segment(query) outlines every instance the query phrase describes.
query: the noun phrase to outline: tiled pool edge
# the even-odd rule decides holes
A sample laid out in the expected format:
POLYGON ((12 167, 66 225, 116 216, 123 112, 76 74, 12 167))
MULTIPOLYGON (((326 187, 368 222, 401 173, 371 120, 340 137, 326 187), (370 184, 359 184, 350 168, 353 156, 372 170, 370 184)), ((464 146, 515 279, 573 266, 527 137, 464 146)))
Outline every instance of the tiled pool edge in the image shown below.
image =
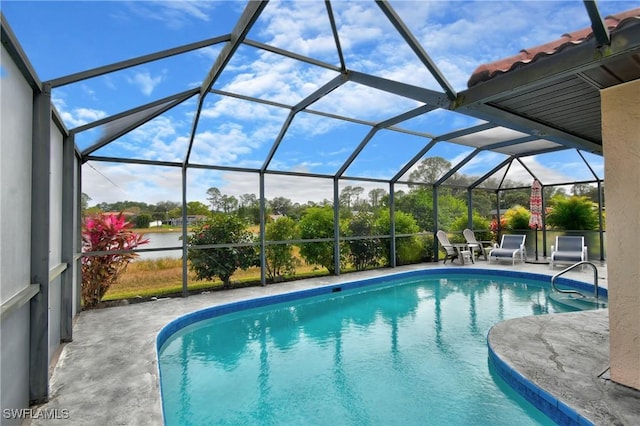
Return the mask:
MULTIPOLYGON (((525 377, 512 367, 495 352, 488 337, 492 334, 490 329, 487 339, 489 362, 499 376, 515 391, 522 396, 559 425, 575 426, 594 426, 594 423, 581 415, 574 409, 570 407, 525 377)), ((593 285, 570 279, 560 278, 555 283, 568 286, 573 289, 594 292, 595 289, 593 285)), ((608 289, 598 287, 598 297, 608 297, 608 289)), ((530 273, 521 273, 523 276, 530 277, 534 276, 541 277, 546 277, 546 275, 530 273)))
POLYGON ((501 358, 493 349, 488 339, 489 361, 495 372, 514 390, 559 425, 574 426, 596 426, 591 421, 581 415, 574 409, 570 407, 526 378, 501 358))
MULTIPOLYGON (((162 381, 159 358, 160 350, 169 337, 183 328, 200 321, 226 314, 254 308, 328 294, 338 291, 355 289, 380 283, 390 279, 407 278, 418 276, 440 275, 444 272, 448 275, 458 274, 465 275, 496 275, 506 277, 529 279, 544 282, 550 282, 551 277, 545 274, 507 270, 480 269, 460 267, 447 267, 403 272, 339 283, 320 286, 313 288, 234 302, 202 309, 180 316, 167 324, 158 333, 156 339, 156 363, 159 394, 163 420, 164 420, 164 407, 162 395, 162 381)), ((544 413, 559 424, 564 425, 585 425, 594 426, 591 422, 531 382, 499 358, 488 343, 490 361, 505 381, 509 385, 544 413), (577 422, 559 423, 554 415, 562 412, 563 418, 572 419, 574 414, 577 422), (517 381, 521 385, 517 387, 506 377, 517 377, 522 378, 517 381), (545 410, 551 403, 555 408, 550 412, 545 410), (532 394, 536 396, 535 400, 529 399, 532 394), (547 401, 540 405, 535 401, 547 401)), ((586 291, 594 291, 594 286, 575 280, 561 277, 555 282, 559 285, 564 285, 574 289, 586 291)), ((598 288, 598 296, 607 297, 608 291, 604 288, 598 288)))
MULTIPOLYGON (((161 329, 156 339, 156 351, 159 352, 162 346, 170 336, 179 330, 196 322, 222 315, 263 306, 297 300, 331 293, 337 290, 349 290, 380 283, 393 278, 402 278, 425 275, 441 275, 444 271, 448 274, 481 275, 495 275, 519 278, 531 279, 539 281, 550 281, 550 276, 542 274, 516 271, 495 270, 464 268, 442 268, 410 271, 328 285, 258 298, 240 301, 198 310, 181 316, 170 322, 161 329)), ((560 278, 556 282, 561 285, 565 285, 578 290, 594 291, 593 285, 566 278, 560 278)), ((599 295, 605 298, 608 294, 607 289, 599 288, 599 295)))

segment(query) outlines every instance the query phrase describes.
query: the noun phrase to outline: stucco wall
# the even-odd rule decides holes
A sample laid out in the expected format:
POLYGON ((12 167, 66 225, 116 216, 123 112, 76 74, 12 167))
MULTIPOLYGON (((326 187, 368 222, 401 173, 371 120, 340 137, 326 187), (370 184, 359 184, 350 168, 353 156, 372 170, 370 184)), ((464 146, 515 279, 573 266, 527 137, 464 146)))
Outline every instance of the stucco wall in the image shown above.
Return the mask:
MULTIPOLYGON (((1 54, 2 72, 0 79, 0 182, 0 236, 0 303, 4 303, 30 284, 31 169, 32 113, 33 96, 31 89, 11 59, 3 45, 1 54)), ((22 408, 28 406, 29 398, 28 388, 29 380, 29 302, 2 320, 0 325, 1 345, 0 400, 2 412, 7 408, 22 408)), ((2 418, 1 424, 12 424, 12 420, 2 418)))
POLYGON ((607 222, 607 256, 609 296, 611 379, 617 382, 640 390, 640 251, 638 245, 640 238, 640 80, 634 81, 601 91, 602 107, 603 145, 605 164, 605 191, 607 222))

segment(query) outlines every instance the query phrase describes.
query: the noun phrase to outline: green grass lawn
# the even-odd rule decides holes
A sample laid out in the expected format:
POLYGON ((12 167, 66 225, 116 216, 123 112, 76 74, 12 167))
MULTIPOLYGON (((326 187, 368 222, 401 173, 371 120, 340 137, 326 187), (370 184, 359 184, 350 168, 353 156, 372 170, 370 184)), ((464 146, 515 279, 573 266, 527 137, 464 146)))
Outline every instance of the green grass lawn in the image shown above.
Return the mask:
MULTIPOLYGON (((179 295, 182 291, 182 259, 163 258, 151 260, 137 260, 129 264, 127 270, 107 292, 102 301, 110 301, 123 299, 146 298, 173 295, 179 295)), ((231 279, 232 287, 254 285, 260 285, 260 268, 255 267, 244 270, 237 270, 231 279)), ((222 282, 218 279, 211 281, 198 281, 192 272, 188 270, 188 291, 216 290, 222 288, 222 282)), ((296 269, 296 273, 293 279, 305 278, 329 274, 326 269, 313 265, 303 264, 296 269)))

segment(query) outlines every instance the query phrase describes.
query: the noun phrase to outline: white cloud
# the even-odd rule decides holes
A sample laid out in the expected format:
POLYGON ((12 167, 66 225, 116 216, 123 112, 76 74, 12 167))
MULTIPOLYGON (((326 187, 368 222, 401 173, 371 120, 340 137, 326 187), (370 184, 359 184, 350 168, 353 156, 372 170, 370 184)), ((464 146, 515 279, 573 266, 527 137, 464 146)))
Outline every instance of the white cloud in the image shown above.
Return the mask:
POLYGON ((108 115, 105 111, 83 107, 69 108, 66 100, 68 96, 67 92, 61 90, 52 91, 52 103, 60 115, 63 121, 68 128, 72 129, 103 118, 108 115))
POLYGON ((59 100, 60 101, 54 101, 54 104, 65 124, 71 128, 74 128, 98 120, 107 116, 107 114, 103 111, 86 108, 76 108, 66 112, 64 102, 59 100))
MULTIPOLYGON (((188 199, 200 201, 206 203, 206 190, 211 187, 217 187, 223 194, 238 197, 245 194, 254 194, 259 197, 259 175, 255 173, 220 172, 203 170, 189 170, 188 175, 188 199)), ((301 204, 310 201, 321 202, 325 199, 333 199, 333 179, 313 178, 269 174, 265 174, 265 199, 272 199, 276 197, 284 197, 301 204)))
POLYGON ((96 99, 95 96, 95 90, 88 85, 86 84, 82 84, 81 87, 86 96, 92 99, 96 99))
POLYGON ((261 22, 263 26, 259 32, 259 36, 269 44, 304 55, 320 59, 328 60, 335 64, 338 60, 336 45, 330 27, 326 8, 323 2, 285 2, 273 1, 268 4, 261 17, 261 22))
POLYGON ((419 102, 391 94, 366 86, 354 83, 348 82, 335 90, 323 98, 312 105, 310 109, 366 120, 379 121, 392 117, 419 106, 419 102))
POLYGON ((168 161, 182 161, 186 154, 187 144, 188 141, 183 137, 176 137, 178 128, 181 124, 175 122, 171 117, 160 116, 133 131, 127 136, 137 145, 131 146, 129 142, 124 143, 133 148, 141 158, 148 159, 168 161))
POLYGON ((339 2, 334 5, 334 11, 339 32, 341 44, 346 52, 354 50, 360 45, 367 44, 382 39, 393 30, 392 25, 386 20, 378 7, 373 2, 369 3, 361 2, 339 2))
POLYGON ((464 7, 452 8, 447 4, 447 8, 433 7, 434 2, 412 2, 412 7, 397 7, 402 18, 410 22, 411 29, 448 80, 459 90, 466 89, 467 80, 478 66, 518 54, 521 49, 536 46, 559 38, 563 33, 581 28, 589 25, 588 16, 583 5, 578 2, 482 2, 464 2, 464 7), (412 20, 413 16, 428 16, 420 21, 412 20), (567 29, 567 22, 572 22, 575 28, 567 29))
POLYGON ((265 52, 253 58, 242 67, 230 68, 225 76, 230 80, 222 88, 222 90, 239 93, 244 95, 256 97, 290 105, 294 105, 318 88, 332 79, 336 76, 336 72, 312 66, 268 52, 265 52))
MULTIPOLYGON (((104 202, 110 203, 126 200, 134 200, 152 204, 167 200, 181 202, 181 169, 176 167, 147 166, 128 164, 116 164, 95 162, 83 166, 83 191, 92 198, 90 206, 104 202)), ((206 190, 213 186, 219 188, 223 194, 239 197, 244 194, 254 194, 259 197, 259 177, 257 173, 222 172, 197 169, 189 169, 187 175, 188 184, 187 191, 187 201, 199 201, 207 204, 206 190)), ((299 203, 305 203, 309 201, 320 202, 333 197, 333 179, 312 178, 267 174, 265 178, 266 198, 284 197, 299 203)), ((374 187, 381 187, 389 189, 387 185, 368 182, 350 182, 343 185, 361 186, 366 188, 365 194, 374 187)))
POLYGON ((157 86, 165 79, 165 75, 160 75, 153 77, 149 71, 140 71, 135 73, 131 76, 127 76, 127 82, 138 87, 143 94, 147 96, 151 95, 156 86, 157 86))
POLYGON ((119 164, 95 162, 90 162, 82 166, 83 174, 82 191, 92 197, 91 206, 103 202, 109 203, 126 200, 139 201, 155 204, 160 201, 168 200, 177 201, 181 200, 181 168, 173 167, 145 166, 132 164, 119 164))
POLYGON ((233 98, 210 96, 211 101, 205 103, 201 115, 198 134, 195 141, 192 157, 193 162, 203 164, 214 164, 253 167, 264 162, 264 158, 255 159, 256 150, 267 144, 273 144, 288 114, 288 110, 268 106, 263 104, 248 102, 233 98), (224 161, 218 164, 214 161, 224 161))
MULTIPOLYGON (((284 197, 301 204, 309 201, 320 202, 325 199, 333 199, 333 181, 329 179, 299 177, 279 175, 266 175, 265 182, 266 191, 265 195, 267 199, 272 199, 276 197, 284 197)), ((234 187, 230 185, 230 190, 234 187)))
POLYGON ((217 133, 207 131, 198 133, 195 138, 193 147, 192 156, 193 162, 208 164, 225 165, 235 165, 242 154, 246 154, 250 152, 249 139, 239 126, 231 125, 224 125, 219 128, 217 133))
POLYGON ((182 29, 194 21, 210 22, 210 15, 215 7, 215 2, 207 2, 192 0, 182 0, 180 1, 161 1, 143 2, 135 1, 126 3, 133 14, 143 18, 162 22, 169 28, 175 30, 182 29))
POLYGON ((521 161, 538 177, 543 185, 547 185, 552 184, 594 179, 584 162, 578 156, 572 149, 568 151, 525 157, 521 161))

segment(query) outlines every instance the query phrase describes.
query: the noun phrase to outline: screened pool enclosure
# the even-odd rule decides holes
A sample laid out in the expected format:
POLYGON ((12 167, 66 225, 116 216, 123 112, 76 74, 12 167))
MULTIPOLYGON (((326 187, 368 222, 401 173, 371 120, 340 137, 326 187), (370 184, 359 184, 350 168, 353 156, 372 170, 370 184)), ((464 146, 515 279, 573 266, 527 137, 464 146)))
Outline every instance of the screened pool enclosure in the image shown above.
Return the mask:
MULTIPOLYGON (((294 241, 300 244, 333 241, 335 274, 340 274, 340 245, 354 239, 375 238, 384 241, 391 253, 388 266, 396 266, 396 242, 410 235, 397 232, 394 220, 400 198, 416 188, 426 191, 433 203, 428 209, 412 206, 427 216, 417 235, 431 235, 451 222, 450 212, 439 210, 438 197, 453 193, 463 202, 468 227, 473 228, 473 211, 498 218, 510 206, 509 192, 527 191, 536 178, 546 191, 593 191, 602 218, 604 173, 599 90, 639 78, 640 25, 636 13, 622 14, 607 3, 578 2, 579 21, 587 24, 582 36, 528 60, 513 59, 507 69, 470 62, 463 54, 447 56, 457 36, 455 28, 424 25, 413 13, 411 2, 249 2, 240 7, 236 2, 216 2, 229 18, 201 27, 201 39, 187 40, 177 34, 175 43, 159 48, 151 35, 129 40, 139 55, 108 60, 91 52, 72 65, 72 52, 62 51, 59 70, 42 66, 29 28, 17 3, 3 5, 2 24, 3 151, 10 138, 16 143, 13 162, 4 168, 14 184, 29 182, 28 193, 11 194, 16 212, 30 212, 27 218, 13 212, 12 225, 31 228, 30 240, 16 243, 16 253, 33 259, 25 272, 32 284, 26 287, 15 273, 20 297, 3 308, 3 316, 30 302, 33 330, 30 401, 41 401, 47 396, 47 368, 59 341, 72 338, 72 317, 80 310, 78 265, 80 254, 81 201, 84 194, 105 203, 126 199, 179 200, 182 206, 182 244, 140 251, 187 250, 187 204, 196 200, 207 203, 207 190, 214 187, 231 196, 253 195, 260 214, 256 245, 260 253, 261 284, 266 284, 265 248, 284 241, 268 241, 265 232, 271 199, 288 198, 292 203, 333 206, 334 224, 339 224, 345 193, 358 188, 347 200, 371 204, 383 200, 391 218, 388 235, 347 236, 335 225, 333 237, 294 241), (167 82, 141 92, 121 88, 141 75, 167 82), (52 305, 62 321, 46 321, 52 305), (477 200, 488 193, 492 202, 490 208, 477 200), (120 90, 129 92, 126 103, 120 102, 120 90), (63 291, 48 294, 54 286, 63 291)), ((457 11, 459 21, 482 26, 481 3, 457 11)), ((501 59, 483 39, 463 43, 469 51, 481 50, 485 62, 501 59)), ((601 220, 595 235, 592 257, 604 259, 604 224, 601 220)), ((188 294, 187 262, 183 262, 183 296, 188 294)), ((581 30, 566 20, 553 23, 568 31, 581 30)), ((543 17, 532 17, 531 26, 545 26, 543 17)), ((541 256, 550 243, 542 232, 541 256)), ((505 28, 489 24, 496 33, 505 28)))

